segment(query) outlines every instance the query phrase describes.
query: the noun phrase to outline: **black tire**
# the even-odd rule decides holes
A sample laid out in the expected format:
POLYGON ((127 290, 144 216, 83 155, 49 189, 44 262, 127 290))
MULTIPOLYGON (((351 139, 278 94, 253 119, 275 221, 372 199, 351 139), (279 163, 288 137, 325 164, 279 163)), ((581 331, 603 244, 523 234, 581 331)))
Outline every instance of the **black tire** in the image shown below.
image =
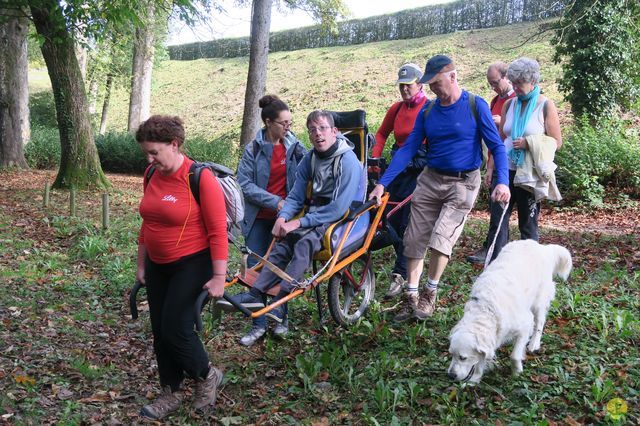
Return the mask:
POLYGON ((341 326, 348 326, 354 324, 365 312, 375 295, 375 276, 370 261, 370 255, 364 255, 353 262, 331 277, 329 282, 328 297, 329 310, 334 320, 341 326), (359 290, 356 290, 356 283, 363 282, 359 290))

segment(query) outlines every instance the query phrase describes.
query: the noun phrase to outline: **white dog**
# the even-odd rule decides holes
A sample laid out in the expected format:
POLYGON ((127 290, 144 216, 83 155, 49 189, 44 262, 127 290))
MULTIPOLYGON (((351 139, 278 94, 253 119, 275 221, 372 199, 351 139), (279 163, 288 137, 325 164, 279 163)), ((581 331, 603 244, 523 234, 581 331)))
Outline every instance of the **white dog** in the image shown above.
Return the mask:
POLYGON ((513 341, 514 345, 511 355, 512 370, 515 376, 523 371, 522 362, 525 358, 525 345, 529 352, 536 352, 540 347, 541 339, 547 313, 555 294, 554 275, 566 281, 572 269, 571 255, 567 249, 558 245, 542 245, 532 240, 519 240, 507 244, 496 258, 477 279, 472 288, 470 300, 465 304, 463 317, 451 331, 449 353, 453 357, 447 373, 454 380, 475 383, 479 382, 486 368, 495 356, 495 351, 505 343, 513 341))

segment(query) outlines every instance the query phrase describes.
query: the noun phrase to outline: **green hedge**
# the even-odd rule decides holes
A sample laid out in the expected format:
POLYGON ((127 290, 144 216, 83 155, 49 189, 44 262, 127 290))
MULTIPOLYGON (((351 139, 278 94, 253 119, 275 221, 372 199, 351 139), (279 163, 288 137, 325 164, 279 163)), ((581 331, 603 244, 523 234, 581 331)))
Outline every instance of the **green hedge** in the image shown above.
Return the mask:
MULTIPOLYGON (((96 144, 102 167, 105 172, 120 173, 143 173, 148 163, 139 146, 131 134, 112 132, 96 136, 96 144)), ((233 134, 228 134, 213 140, 200 136, 196 136, 187 140, 183 147, 185 154, 191 158, 200 161, 211 161, 223 164, 233 169, 237 166, 238 160, 237 150, 234 143, 239 137, 233 134)), ((31 141, 25 146, 25 155, 30 167, 40 169, 53 169, 59 167, 60 155, 60 141, 57 129, 49 127, 37 126, 32 129, 31 141)))
MULTIPOLYGON (((333 46, 345 46, 379 41, 413 39, 438 34, 444 34, 462 30, 497 27, 520 22, 541 20, 557 16, 564 10, 567 2, 562 0, 539 0, 535 1, 505 0, 498 2, 491 0, 459 0, 454 2, 404 10, 396 13, 345 21, 337 23, 337 32, 329 31, 318 25, 271 33, 269 39, 269 51, 274 52, 333 46)), ((172 46, 167 47, 172 60, 190 60, 202 58, 249 56, 250 37, 236 37, 172 46)))
POLYGON ((604 120, 593 127, 585 116, 576 125, 573 132, 565 141, 562 147, 556 154, 556 161, 558 168, 556 175, 560 191, 568 203, 582 202, 591 205, 601 205, 608 189, 634 197, 640 197, 640 153, 639 130, 630 123, 617 119, 604 120))

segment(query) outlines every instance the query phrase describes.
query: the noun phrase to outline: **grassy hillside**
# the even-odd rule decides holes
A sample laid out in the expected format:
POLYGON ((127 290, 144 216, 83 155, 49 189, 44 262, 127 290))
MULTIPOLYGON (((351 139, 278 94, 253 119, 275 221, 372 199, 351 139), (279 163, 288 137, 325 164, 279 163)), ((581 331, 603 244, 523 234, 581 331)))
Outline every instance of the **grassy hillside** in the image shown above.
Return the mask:
MULTIPOLYGON (((397 70, 404 62, 412 61, 423 67, 429 57, 440 52, 455 58, 463 87, 489 99, 492 93, 485 80, 485 72, 488 65, 495 60, 509 61, 524 55, 535 58, 541 63, 543 79, 541 85, 549 97, 562 105, 561 98, 557 91, 556 80, 561 68, 551 61, 553 50, 547 37, 517 47, 537 30, 537 24, 528 23, 492 29, 467 31, 416 39, 373 43, 361 45, 272 53, 269 59, 267 91, 278 95, 288 102, 294 113, 295 124, 293 131, 303 136, 305 116, 313 109, 347 110, 361 108, 367 111, 369 124, 374 129, 378 127, 388 106, 399 98, 394 82, 397 70)), ((248 58, 204 59, 192 61, 167 61, 153 71, 152 112, 179 115, 186 121, 188 135, 202 135, 210 140, 225 135, 238 140, 248 63, 248 58)), ((126 129, 128 93, 122 89, 112 95, 109 128, 118 131, 126 129)), ((42 71, 32 73, 33 90, 42 90, 42 71)))

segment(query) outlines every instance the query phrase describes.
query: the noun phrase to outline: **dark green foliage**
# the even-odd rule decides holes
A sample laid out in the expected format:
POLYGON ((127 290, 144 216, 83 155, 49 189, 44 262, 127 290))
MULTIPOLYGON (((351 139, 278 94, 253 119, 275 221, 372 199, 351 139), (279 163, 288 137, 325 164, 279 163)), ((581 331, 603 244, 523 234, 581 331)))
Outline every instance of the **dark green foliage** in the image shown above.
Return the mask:
POLYGON ((237 135, 227 134, 213 140, 209 140, 202 136, 198 136, 188 139, 183 147, 183 151, 191 158, 198 161, 209 161, 218 163, 234 169, 237 167, 238 157, 235 153, 235 141, 240 137, 237 135))
POLYGON ((104 135, 100 135, 96 137, 96 144, 102 168, 106 171, 120 173, 142 173, 148 164, 139 146, 132 135, 128 133, 109 132, 104 135))
POLYGON ((572 134, 557 153, 556 158, 558 165, 557 178, 561 192, 568 202, 580 200, 591 205, 601 205, 607 189, 615 189, 615 193, 624 193, 636 197, 640 197, 640 146, 638 142, 638 129, 619 119, 602 120, 596 125, 590 126, 588 116, 583 116, 572 134))
POLYGON ((593 119, 615 114, 618 109, 628 110, 638 98, 640 91, 638 84, 640 73, 640 29, 640 6, 637 0, 573 0, 556 27, 556 36, 553 41, 556 46, 555 62, 563 61, 563 75, 559 85, 560 89, 571 104, 574 115, 588 114, 593 119))
POLYGON ((31 138, 25 147, 25 157, 30 168, 45 169, 56 169, 59 165, 61 152, 60 137, 58 129, 54 127, 50 127, 37 124, 33 124, 31 130, 31 138))
MULTIPOLYGON (((344 21, 337 24, 337 31, 329 31, 319 25, 272 33, 269 42, 269 51, 273 52, 332 46, 344 46, 378 41, 411 39, 463 30, 493 27, 528 21, 551 18, 558 15, 564 7, 565 1, 545 0, 530 2, 519 0, 504 0, 499 3, 489 0, 460 0, 451 3, 428 6, 364 19, 344 21)), ((168 47, 170 58, 176 60, 191 60, 201 58, 249 56, 249 37, 238 37, 168 47)))

